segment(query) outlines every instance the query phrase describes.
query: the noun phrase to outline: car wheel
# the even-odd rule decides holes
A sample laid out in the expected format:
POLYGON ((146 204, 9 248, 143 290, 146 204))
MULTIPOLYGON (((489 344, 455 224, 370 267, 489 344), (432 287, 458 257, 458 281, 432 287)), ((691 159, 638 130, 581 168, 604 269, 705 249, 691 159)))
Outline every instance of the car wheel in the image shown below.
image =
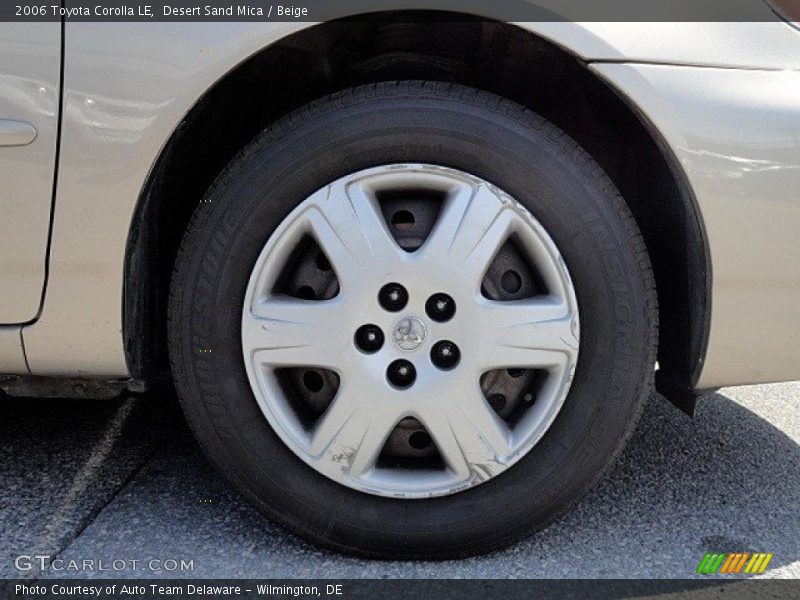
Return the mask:
POLYGON ((245 148, 218 177, 191 220, 176 261, 169 310, 169 343, 174 378, 189 424, 214 465, 262 512, 313 542, 335 549, 373 557, 437 558, 469 555, 504 546, 547 524, 594 484, 621 450, 638 417, 652 378, 657 327, 654 283, 644 243, 624 202, 600 167, 560 130, 513 102, 466 87, 436 82, 395 82, 357 87, 319 100, 280 120, 245 148))

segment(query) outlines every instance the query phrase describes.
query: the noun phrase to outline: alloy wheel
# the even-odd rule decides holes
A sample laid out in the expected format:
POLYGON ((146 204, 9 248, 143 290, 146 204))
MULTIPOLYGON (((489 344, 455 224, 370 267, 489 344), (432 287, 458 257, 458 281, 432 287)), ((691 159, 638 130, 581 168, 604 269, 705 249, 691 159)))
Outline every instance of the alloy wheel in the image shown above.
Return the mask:
POLYGON ((528 210, 495 186, 473 175, 439 166, 403 164, 377 167, 345 176, 306 198, 281 224, 267 242, 253 270, 245 298, 241 330, 243 354, 251 388, 266 419, 287 446, 307 464, 330 479, 363 492, 392 497, 418 498, 451 494, 492 479, 513 465, 542 438, 563 405, 577 364, 579 344, 578 301, 567 268, 550 236, 528 210))

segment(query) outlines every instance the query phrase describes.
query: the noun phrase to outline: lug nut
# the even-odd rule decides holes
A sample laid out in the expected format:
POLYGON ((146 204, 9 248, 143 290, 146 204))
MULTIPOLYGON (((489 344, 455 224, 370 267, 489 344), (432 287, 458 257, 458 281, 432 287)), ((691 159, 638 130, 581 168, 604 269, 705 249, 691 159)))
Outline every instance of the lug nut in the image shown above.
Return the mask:
POLYGON ((367 353, 374 353, 381 349, 384 343, 385 338, 383 332, 378 326, 371 324, 362 325, 356 332, 355 337, 355 344, 363 351, 367 353))
POLYGON ((449 321, 454 315, 456 311, 456 304, 452 297, 444 293, 436 293, 429 298, 425 306, 426 312, 431 319, 438 322, 442 322, 449 321))
POLYGON ((435 366, 441 369, 446 370, 454 368, 458 363, 460 359, 460 351, 456 344, 450 341, 445 340, 435 343, 431 350, 431 359, 435 366))
POLYGON ((407 290, 403 286, 398 283, 390 283, 383 286, 379 293, 379 301, 382 307, 388 311, 393 312, 397 312, 403 309, 407 305, 409 297, 407 290))
POLYGON ((401 389, 405 389, 413 385, 416 378, 416 369, 412 363, 402 358, 391 363, 387 370, 387 380, 394 386, 401 389))

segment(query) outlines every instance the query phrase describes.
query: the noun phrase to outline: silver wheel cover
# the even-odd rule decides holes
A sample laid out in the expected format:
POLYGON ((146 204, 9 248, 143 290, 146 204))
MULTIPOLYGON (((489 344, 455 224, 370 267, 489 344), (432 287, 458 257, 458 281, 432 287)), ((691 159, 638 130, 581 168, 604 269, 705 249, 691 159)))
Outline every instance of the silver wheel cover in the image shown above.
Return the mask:
POLYGON ((485 482, 503 472, 530 451, 552 424, 567 396, 578 358, 579 336, 578 304, 568 270, 549 234, 525 208, 495 186, 464 172, 432 165, 406 164, 372 168, 341 178, 308 197, 280 224, 257 259, 246 293, 242 321, 242 346, 246 369, 255 398, 272 428, 293 452, 315 470, 337 482, 363 492, 390 497, 419 498, 451 494, 485 482), (444 202, 433 229, 419 250, 407 253, 395 242, 378 205, 377 194, 397 189, 427 189, 443 194, 444 202), (275 284, 294 248, 305 235, 311 235, 330 260, 339 282, 340 292, 331 300, 305 300, 274 294, 275 284), (492 301, 481 294, 481 281, 497 251, 511 235, 531 259, 547 285, 547 295, 516 301, 492 301), (534 403, 512 427, 491 408, 479 386, 480 375, 493 369, 534 368, 548 372, 534 403), (300 366, 330 369, 341 379, 337 394, 313 427, 303 426, 275 375, 275 369, 300 366), (444 464, 440 470, 385 468, 376 463, 389 434, 405 417, 414 417, 426 428, 444 464), (425 302, 433 293, 447 292, 456 302, 456 314, 449 322, 437 323, 426 315, 425 302), (416 381, 409 389, 399 390, 387 382, 386 367, 396 359, 411 360, 417 371, 416 381), (453 341, 461 351, 460 363, 450 371, 437 368, 430 359, 431 346, 441 339, 453 341), (391 281, 401 283, 409 293, 408 306, 396 313, 386 311, 377 300, 380 288, 391 281), (364 324, 377 324, 386 335, 382 349, 372 355, 361 351, 354 342, 355 331, 364 324))

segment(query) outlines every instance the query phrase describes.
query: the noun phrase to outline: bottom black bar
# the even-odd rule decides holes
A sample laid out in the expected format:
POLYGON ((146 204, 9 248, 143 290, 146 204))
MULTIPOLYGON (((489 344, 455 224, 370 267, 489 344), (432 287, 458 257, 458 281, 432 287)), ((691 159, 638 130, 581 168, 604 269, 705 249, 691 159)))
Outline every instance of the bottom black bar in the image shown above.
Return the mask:
POLYGON ((0 599, 33 599, 82 600, 91 598, 112 599, 181 599, 194 598, 245 599, 268 598, 273 600, 322 598, 336 600, 388 598, 448 600, 453 599, 550 600, 568 600, 573 599, 612 600, 658 596, 660 600, 676 598, 735 600, 739 598, 800 598, 800 580, 558 580, 244 580, 148 580, 75 579, 71 580, 0 580, 0 599))

